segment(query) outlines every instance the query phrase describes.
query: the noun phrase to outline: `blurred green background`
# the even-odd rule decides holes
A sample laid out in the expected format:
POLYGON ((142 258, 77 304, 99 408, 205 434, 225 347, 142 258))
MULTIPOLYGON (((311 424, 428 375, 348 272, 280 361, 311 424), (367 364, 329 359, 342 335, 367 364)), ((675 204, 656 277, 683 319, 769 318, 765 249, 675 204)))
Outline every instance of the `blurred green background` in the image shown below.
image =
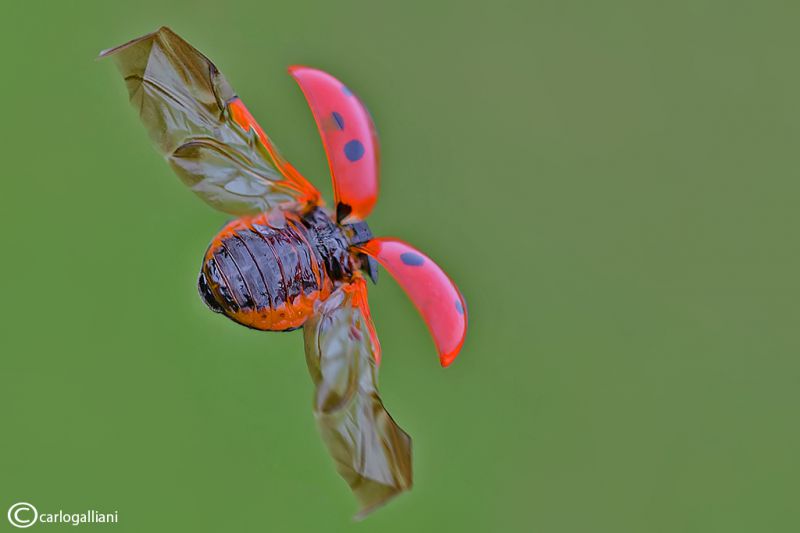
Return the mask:
POLYGON ((2 290, 0 357, 0 526, 11 503, 28 500, 42 511, 119 510, 120 522, 108 531, 318 531, 791 532, 800 530, 800 396, 798 150, 800 143, 800 5, 795 2, 692 1, 372 2, 163 1, 5 2, 2 15, 2 290), (381 380, 384 401, 395 418, 414 438, 415 488, 362 522, 354 523, 355 502, 326 453, 313 423, 301 333, 269 334, 247 330, 206 310, 194 288, 204 248, 226 219, 185 190, 150 144, 111 61, 95 62, 96 52, 153 30, 166 23, 216 62, 288 158, 330 198, 327 164, 309 110, 284 67, 297 62, 329 70, 353 88, 370 107, 382 139, 382 196, 370 223, 376 234, 401 236, 434 256, 459 284, 470 306, 470 331, 462 355, 450 369, 440 370, 428 331, 398 287, 385 273, 369 297, 384 351, 381 380))

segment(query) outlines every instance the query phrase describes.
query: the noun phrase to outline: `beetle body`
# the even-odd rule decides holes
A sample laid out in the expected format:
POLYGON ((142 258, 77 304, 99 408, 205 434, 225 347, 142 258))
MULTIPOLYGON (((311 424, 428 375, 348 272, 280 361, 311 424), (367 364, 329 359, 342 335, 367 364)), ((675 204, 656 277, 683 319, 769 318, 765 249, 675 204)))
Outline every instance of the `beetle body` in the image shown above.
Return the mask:
POLYGON ((207 306, 241 324, 258 330, 289 331, 301 327, 313 311, 314 302, 328 297, 336 284, 351 279, 357 260, 350 255, 351 240, 347 237, 352 232, 334 222, 323 208, 316 208, 305 214, 288 211, 276 218, 265 213, 254 217, 241 217, 227 224, 213 240, 205 255, 198 282, 198 289, 207 306))

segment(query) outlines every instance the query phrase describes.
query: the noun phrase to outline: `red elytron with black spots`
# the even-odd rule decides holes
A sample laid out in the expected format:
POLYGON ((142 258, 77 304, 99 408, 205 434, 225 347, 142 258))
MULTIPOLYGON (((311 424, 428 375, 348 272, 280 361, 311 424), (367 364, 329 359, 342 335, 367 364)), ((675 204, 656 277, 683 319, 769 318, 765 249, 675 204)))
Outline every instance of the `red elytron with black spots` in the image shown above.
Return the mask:
POLYGON ((314 410, 320 431, 338 470, 359 499, 363 515, 411 486, 411 440, 385 410, 377 392, 377 368, 381 349, 370 316, 364 272, 375 282, 378 262, 385 267, 409 295, 431 331, 443 367, 450 365, 462 347, 467 327, 466 305, 456 286, 430 258, 400 240, 373 237, 365 221, 378 197, 379 149, 373 122, 364 105, 347 87, 326 72, 298 65, 289 69, 308 101, 329 161, 335 193, 335 212, 325 210, 319 192, 282 156, 216 67, 208 59, 166 27, 153 33, 101 53, 114 58, 126 82, 130 98, 159 150, 182 180, 209 205, 238 217, 220 230, 205 254, 199 279, 199 292, 209 308, 253 329, 286 332, 303 326, 308 367, 315 385, 314 410))

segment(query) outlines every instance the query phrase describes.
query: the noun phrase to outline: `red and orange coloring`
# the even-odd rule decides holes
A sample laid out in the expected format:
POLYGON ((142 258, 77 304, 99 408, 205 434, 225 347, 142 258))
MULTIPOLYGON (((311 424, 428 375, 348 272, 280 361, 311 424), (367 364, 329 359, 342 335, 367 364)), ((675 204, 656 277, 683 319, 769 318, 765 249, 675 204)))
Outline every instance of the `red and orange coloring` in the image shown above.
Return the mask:
POLYGON ((411 439, 386 412, 377 392, 377 366, 380 360, 380 347, 369 309, 364 273, 376 282, 377 262, 387 269, 409 296, 431 331, 443 367, 451 364, 461 349, 468 328, 465 301, 451 279, 428 257, 399 239, 374 238, 365 220, 378 200, 379 143, 371 116, 359 98, 335 77, 314 68, 294 66, 288 70, 303 91, 319 130, 332 174, 336 210, 326 210, 318 190, 285 160, 213 63, 166 27, 100 54, 114 58, 125 80, 132 101, 156 145, 183 182, 212 207, 237 216, 215 236, 205 254, 198 282, 199 292, 208 307, 245 326, 259 330, 288 331, 303 327, 307 362, 315 387, 314 410, 319 429, 337 468, 360 501, 362 516, 411 486, 411 439))

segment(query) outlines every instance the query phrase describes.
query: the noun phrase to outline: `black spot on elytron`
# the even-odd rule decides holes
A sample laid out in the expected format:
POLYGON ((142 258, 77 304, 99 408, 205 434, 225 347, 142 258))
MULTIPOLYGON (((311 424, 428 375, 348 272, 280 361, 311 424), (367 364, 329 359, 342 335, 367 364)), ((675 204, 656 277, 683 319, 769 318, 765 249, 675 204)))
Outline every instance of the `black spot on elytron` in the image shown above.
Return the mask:
POLYGON ((353 94, 346 85, 342 85, 341 88, 342 93, 347 96, 352 96, 353 94))
POLYGON ((342 116, 338 112, 334 111, 332 114, 333 119, 337 126, 339 130, 343 130, 345 126, 344 120, 342 116))
POLYGON ((345 155, 350 162, 355 162, 361 159, 365 153, 365 149, 362 143, 358 140, 354 139, 345 144, 344 149, 345 155))
POLYGON ((458 313, 462 315, 464 314, 464 309, 462 304, 460 300, 455 300, 455 306, 458 313))
POLYGON ((414 252, 405 252, 400 255, 401 261, 405 264, 409 266, 420 266, 424 263, 424 259, 421 255, 414 252))

